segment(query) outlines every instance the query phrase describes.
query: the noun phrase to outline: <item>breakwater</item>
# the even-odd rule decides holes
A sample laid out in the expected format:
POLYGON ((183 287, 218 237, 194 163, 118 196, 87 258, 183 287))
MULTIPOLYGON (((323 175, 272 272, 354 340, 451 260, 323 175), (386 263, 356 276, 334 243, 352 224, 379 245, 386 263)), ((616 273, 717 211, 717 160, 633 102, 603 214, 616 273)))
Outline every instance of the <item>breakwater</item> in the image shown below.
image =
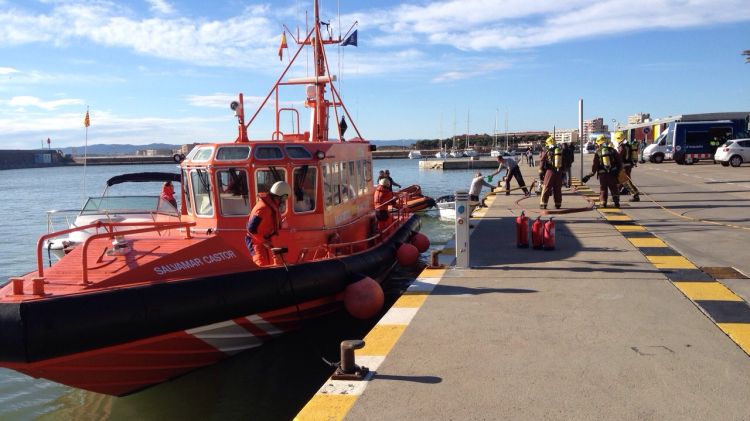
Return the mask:
POLYGON ((55 166, 68 165, 70 158, 63 155, 61 151, 48 149, 37 149, 35 150, 0 150, 0 170, 9 169, 29 168, 55 166))

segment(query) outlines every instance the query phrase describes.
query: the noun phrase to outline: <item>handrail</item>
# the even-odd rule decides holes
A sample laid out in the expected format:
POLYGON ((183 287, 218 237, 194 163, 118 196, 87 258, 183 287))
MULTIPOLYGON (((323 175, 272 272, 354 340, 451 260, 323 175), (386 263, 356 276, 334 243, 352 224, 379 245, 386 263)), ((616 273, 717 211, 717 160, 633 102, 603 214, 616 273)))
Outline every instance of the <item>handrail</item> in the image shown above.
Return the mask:
POLYGON ((98 221, 94 223, 42 235, 37 242, 37 269, 39 278, 44 276, 43 255, 43 246, 45 240, 77 231, 83 231, 92 228, 98 229, 103 228, 107 229, 107 233, 95 234, 86 239, 83 246, 84 282, 87 278, 86 269, 86 252, 88 243, 94 238, 100 238, 108 236, 114 236, 114 227, 143 226, 148 227, 136 230, 118 231, 116 235, 123 235, 154 231, 159 231, 184 227, 186 230, 186 238, 191 238, 190 227, 196 224, 193 222, 112 222, 106 222, 98 221))

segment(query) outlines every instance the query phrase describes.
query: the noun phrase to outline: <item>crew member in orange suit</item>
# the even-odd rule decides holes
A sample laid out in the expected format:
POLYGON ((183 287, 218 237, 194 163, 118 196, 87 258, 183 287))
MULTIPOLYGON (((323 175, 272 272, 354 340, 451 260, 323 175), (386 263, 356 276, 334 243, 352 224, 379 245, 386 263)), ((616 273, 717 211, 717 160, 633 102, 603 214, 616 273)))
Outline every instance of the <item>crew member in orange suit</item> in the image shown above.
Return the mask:
POLYGON ((281 223, 282 206, 291 194, 291 188, 285 181, 280 181, 273 184, 269 193, 260 193, 258 200, 251 212, 247 225, 246 244, 254 262, 259 266, 267 266, 274 263, 271 253, 271 249, 273 248, 272 237, 278 234, 281 223))
POLYGON ((380 179, 374 193, 374 207, 379 231, 383 232, 393 221, 392 217, 388 209, 389 205, 393 205, 395 204, 392 200, 394 195, 391 189, 389 178, 385 177, 380 179))

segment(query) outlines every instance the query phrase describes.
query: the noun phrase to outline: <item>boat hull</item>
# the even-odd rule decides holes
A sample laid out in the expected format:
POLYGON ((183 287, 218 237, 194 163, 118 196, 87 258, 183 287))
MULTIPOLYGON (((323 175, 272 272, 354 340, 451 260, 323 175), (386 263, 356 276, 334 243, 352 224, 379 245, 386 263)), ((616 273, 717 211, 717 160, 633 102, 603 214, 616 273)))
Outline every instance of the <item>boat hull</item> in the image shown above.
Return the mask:
POLYGON ((381 280, 393 266, 397 247, 419 229, 419 218, 413 214, 392 236, 379 245, 361 253, 337 258, 281 267, 275 267, 209 277, 120 288, 93 293, 1 304, 0 312, 0 366, 87 390, 114 395, 124 395, 213 363, 243 350, 258 346, 275 335, 295 328, 300 319, 316 317, 341 308, 341 294, 347 285, 365 275, 381 280))

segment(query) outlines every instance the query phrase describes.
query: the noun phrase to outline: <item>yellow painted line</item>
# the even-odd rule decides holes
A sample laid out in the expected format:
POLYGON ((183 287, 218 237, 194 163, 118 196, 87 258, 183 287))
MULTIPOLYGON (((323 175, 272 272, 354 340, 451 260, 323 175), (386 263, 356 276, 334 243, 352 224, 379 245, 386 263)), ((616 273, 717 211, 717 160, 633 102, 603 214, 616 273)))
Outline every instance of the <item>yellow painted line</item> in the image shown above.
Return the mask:
POLYGON ((697 269, 697 267, 683 256, 646 256, 652 264, 656 267, 660 269, 697 269))
POLYGON ((304 421, 313 420, 328 420, 332 421, 337 420, 343 420, 346 415, 358 397, 354 395, 327 395, 319 394, 309 401, 301 411, 297 415, 294 420, 304 421))
POLYGON ((393 307, 421 307, 426 299, 428 295, 427 293, 417 294, 410 294, 406 291, 393 305, 393 307))
POLYGON ((642 226, 638 225, 614 225, 614 226, 618 231, 623 232, 635 232, 646 231, 646 228, 642 226))
POLYGON ((750 355, 750 324, 746 323, 718 323, 717 326, 723 331, 749 355, 750 355))
POLYGON ((694 301, 703 300, 726 301, 738 301, 742 303, 743 299, 735 294, 730 290, 720 283, 716 282, 673 282, 687 297, 694 301))
POLYGON ((441 250, 441 254, 455 255, 455 248, 453 247, 446 247, 441 250))
POLYGON ((441 278, 445 275, 446 269, 433 269, 427 268, 422 271, 418 277, 419 278, 441 278))
POLYGON ((632 221, 632 220, 628 215, 609 213, 605 213, 604 217, 605 217, 606 220, 611 221, 632 221))
POLYGON ((666 243, 664 243, 661 239, 657 238, 640 238, 632 237, 627 239, 636 247, 668 247, 666 243))
POLYGON ((355 351, 355 355, 383 356, 388 354, 405 330, 407 326, 403 325, 380 325, 378 324, 370 331, 364 339, 366 346, 360 350, 355 351))

